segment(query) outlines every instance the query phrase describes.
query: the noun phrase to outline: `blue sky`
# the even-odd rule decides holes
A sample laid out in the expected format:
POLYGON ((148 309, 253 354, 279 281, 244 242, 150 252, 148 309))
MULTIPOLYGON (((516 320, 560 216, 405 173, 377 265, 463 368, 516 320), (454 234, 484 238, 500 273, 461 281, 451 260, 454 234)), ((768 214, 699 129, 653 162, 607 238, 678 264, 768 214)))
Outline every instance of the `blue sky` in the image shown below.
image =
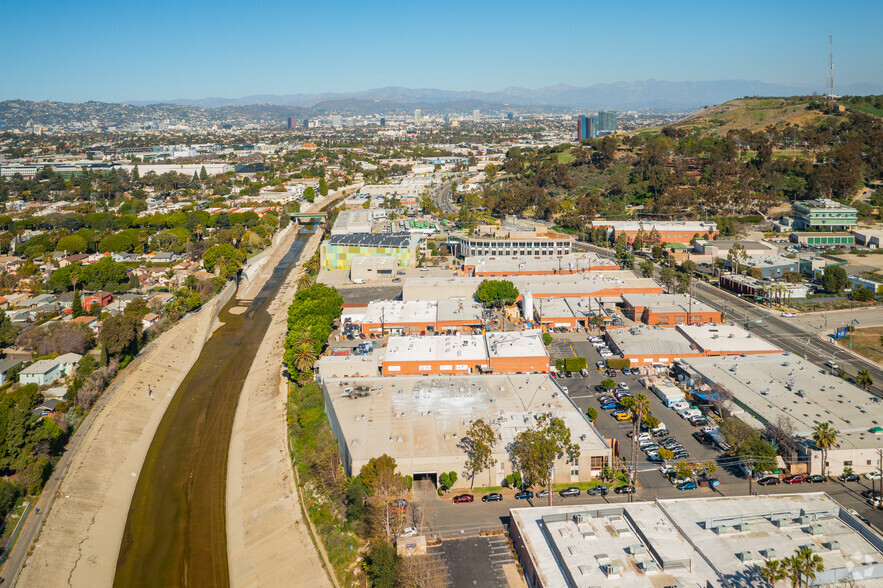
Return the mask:
POLYGON ((0 99, 117 101, 359 90, 391 86, 493 91, 512 85, 534 88, 562 83, 581 87, 597 83, 653 79, 679 81, 741 79, 824 88, 828 35, 833 33, 837 84, 869 83, 883 86, 883 0, 832 2, 767 0, 763 2, 626 1, 490 2, 450 0, 445 2, 363 1, 190 0, 138 2, 6 1, 0 19, 0 99))

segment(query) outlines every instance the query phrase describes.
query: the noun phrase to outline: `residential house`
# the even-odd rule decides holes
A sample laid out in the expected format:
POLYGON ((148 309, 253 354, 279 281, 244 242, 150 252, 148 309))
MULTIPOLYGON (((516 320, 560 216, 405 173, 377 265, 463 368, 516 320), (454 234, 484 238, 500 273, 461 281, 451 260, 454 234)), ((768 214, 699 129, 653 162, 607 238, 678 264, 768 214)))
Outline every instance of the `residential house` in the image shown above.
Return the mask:
POLYGON ((22 360, 9 359, 0 360, 0 385, 5 385, 8 380, 8 375, 13 369, 22 364, 22 360))
POLYGON ((19 379, 22 384, 36 383, 40 387, 54 382, 68 375, 73 372, 82 356, 74 353, 69 353, 53 359, 40 360, 23 369, 19 375, 19 379))
POLYGON ((83 316, 77 317, 70 319, 71 323, 85 326, 89 328, 97 335, 99 328, 99 322, 97 318, 88 314, 83 316))
POLYGON ((59 267, 62 268, 80 262, 85 262, 89 258, 89 254, 76 254, 72 255, 69 255, 63 258, 58 261, 59 267))
POLYGON ((56 301, 56 296, 49 294, 40 294, 24 300, 17 304, 17 307, 29 309, 34 309, 46 304, 54 304, 56 301))
POLYGON ((142 325, 145 330, 152 327, 159 321, 161 317, 154 313, 148 313, 142 317, 142 325))
POLYGON ((109 292, 103 291, 97 291, 84 297, 83 302, 83 307, 87 309, 91 308, 92 305, 97 303, 103 308, 105 307, 113 301, 113 296, 109 292))

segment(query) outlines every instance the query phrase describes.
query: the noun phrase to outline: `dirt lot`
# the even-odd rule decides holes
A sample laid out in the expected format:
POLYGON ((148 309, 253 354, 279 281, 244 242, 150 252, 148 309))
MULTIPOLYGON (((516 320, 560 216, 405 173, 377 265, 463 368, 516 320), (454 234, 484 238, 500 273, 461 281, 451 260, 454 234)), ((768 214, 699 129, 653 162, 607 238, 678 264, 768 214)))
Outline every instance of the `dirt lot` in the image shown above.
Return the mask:
MULTIPOLYGON (((883 327, 870 327, 872 328, 856 329, 852 334, 852 350, 879 364, 883 364, 883 344, 881 344, 881 336, 883 336, 883 327)), ((848 348, 851 339, 849 337, 837 341, 839 345, 848 348)))

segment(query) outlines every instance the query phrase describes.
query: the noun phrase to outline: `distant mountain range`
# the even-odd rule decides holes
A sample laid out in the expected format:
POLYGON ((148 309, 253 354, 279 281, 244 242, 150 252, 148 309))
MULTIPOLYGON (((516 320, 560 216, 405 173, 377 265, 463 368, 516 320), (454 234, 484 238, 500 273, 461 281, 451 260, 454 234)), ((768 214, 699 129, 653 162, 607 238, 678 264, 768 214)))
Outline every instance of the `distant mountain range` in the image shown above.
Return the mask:
MULTIPOLYGON (((386 87, 356 92, 276 95, 253 95, 235 99, 217 98, 134 101, 128 103, 135 105, 168 104, 196 106, 207 108, 261 104, 281 105, 330 110, 345 104, 352 106, 358 100, 361 108, 367 106, 366 102, 376 101, 377 112, 383 112, 383 105, 425 107, 435 110, 446 110, 458 103, 471 103, 497 106, 548 107, 569 109, 668 110, 688 110, 721 103, 736 98, 747 96, 780 96, 807 95, 824 90, 820 87, 771 84, 757 81, 727 80, 692 82, 647 81, 620 82, 578 87, 563 84, 536 89, 510 87, 496 92, 464 91, 386 87)), ((862 95, 883 93, 883 85, 857 84, 838 88, 838 94, 862 95)))

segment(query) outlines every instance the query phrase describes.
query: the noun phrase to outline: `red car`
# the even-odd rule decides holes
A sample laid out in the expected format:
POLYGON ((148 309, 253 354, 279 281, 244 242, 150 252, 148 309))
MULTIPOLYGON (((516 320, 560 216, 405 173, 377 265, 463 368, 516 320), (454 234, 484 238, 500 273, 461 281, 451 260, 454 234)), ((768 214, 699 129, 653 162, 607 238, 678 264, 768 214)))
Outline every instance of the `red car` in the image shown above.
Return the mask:
POLYGON ((454 497, 452 500, 453 503, 468 503, 474 501, 474 496, 470 494, 464 494, 454 497))
POLYGON ((791 475, 782 479, 785 484, 793 484, 802 483, 807 481, 805 476, 800 474, 791 475))

